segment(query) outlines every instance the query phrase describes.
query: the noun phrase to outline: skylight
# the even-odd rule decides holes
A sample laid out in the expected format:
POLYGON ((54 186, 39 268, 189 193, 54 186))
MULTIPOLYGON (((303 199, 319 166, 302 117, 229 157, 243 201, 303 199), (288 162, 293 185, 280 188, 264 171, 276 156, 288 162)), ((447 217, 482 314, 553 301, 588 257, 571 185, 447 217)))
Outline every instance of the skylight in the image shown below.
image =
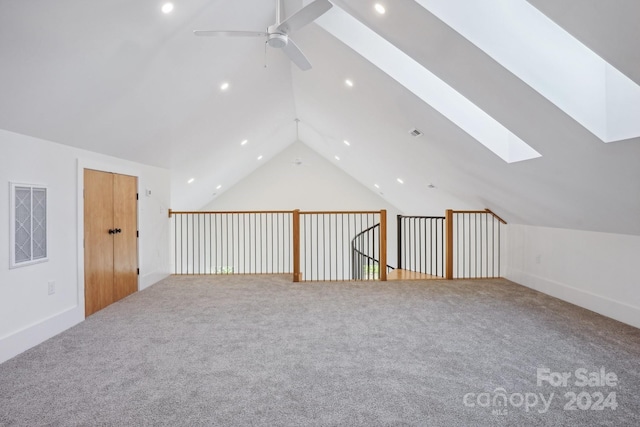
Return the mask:
POLYGON ((603 141, 611 142, 640 136, 640 87, 527 2, 523 0, 502 1, 498 0, 414 0, 428 10, 550 101, 603 141))
POLYGON ((356 19, 338 7, 334 7, 316 20, 319 25, 430 105, 505 161, 509 163, 540 157, 540 154, 482 110, 410 57, 356 19))

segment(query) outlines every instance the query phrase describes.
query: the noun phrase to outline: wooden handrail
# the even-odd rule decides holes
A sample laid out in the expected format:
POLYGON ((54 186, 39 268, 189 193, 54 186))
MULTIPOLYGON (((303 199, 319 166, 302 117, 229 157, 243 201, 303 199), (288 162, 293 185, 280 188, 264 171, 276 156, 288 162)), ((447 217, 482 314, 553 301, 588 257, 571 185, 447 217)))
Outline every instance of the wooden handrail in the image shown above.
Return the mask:
MULTIPOLYGON (((280 214, 289 213, 293 214, 294 211, 290 210, 273 210, 251 211, 173 211, 172 209, 168 209, 168 217, 171 219, 172 215, 187 214, 280 214)), ((297 210, 301 215, 306 214, 314 215, 323 214, 378 214, 382 211, 303 211, 297 210)))
POLYGON ((490 214, 503 224, 505 224, 506 226, 507 222, 506 221, 496 214, 491 210, 487 208, 486 207, 485 211, 490 214))
POLYGON ((482 210, 452 210, 453 214, 489 214, 491 215, 501 223, 506 225, 507 223, 506 221, 496 214, 491 210, 487 208, 488 209, 482 210))
POLYGON ((302 211, 298 212, 302 215, 305 214, 319 215, 320 214, 379 214, 382 212, 380 211, 302 211))
POLYGON ((168 215, 171 219, 172 215, 185 214, 279 214, 292 213, 295 211, 285 210, 276 210, 254 211, 173 211, 172 209, 168 209, 168 215))

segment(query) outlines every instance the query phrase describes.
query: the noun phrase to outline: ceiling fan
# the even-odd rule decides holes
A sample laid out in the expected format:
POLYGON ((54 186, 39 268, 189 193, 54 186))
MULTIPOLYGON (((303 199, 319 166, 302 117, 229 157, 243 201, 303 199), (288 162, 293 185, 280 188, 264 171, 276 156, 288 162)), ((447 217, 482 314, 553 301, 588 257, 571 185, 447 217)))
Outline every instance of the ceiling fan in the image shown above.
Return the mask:
POLYGON ((228 31, 206 30, 194 30, 195 36, 220 36, 243 37, 267 37, 266 43, 270 46, 276 48, 281 48, 288 57, 294 63, 303 71, 308 70, 312 67, 310 62, 294 42, 289 38, 289 34, 309 24, 326 12, 333 6, 329 0, 316 0, 299 10, 283 21, 281 19, 281 0, 276 0, 276 23, 267 27, 266 31, 228 31))

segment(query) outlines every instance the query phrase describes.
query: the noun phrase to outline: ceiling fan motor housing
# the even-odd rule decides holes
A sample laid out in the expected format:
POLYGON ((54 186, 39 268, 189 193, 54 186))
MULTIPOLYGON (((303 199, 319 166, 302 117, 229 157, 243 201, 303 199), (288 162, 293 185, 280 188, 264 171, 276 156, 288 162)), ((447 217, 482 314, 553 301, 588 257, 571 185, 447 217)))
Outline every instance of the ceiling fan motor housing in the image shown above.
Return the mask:
POLYGON ((288 42, 288 37, 286 34, 280 33, 275 29, 276 25, 269 27, 267 31, 268 33, 267 43, 272 47, 277 48, 282 48, 286 46, 288 42))
POLYGON ((267 27, 266 33, 263 31, 230 31, 208 30, 195 30, 194 34, 198 36, 220 36, 243 37, 260 37, 267 36, 266 42, 270 47, 281 49, 290 60, 299 68, 303 71, 311 69, 312 65, 303 53, 293 41, 289 43, 289 34, 309 24, 326 12, 334 5, 328 0, 313 0, 283 21, 281 18, 281 4, 282 0, 276 0, 276 23, 267 27))

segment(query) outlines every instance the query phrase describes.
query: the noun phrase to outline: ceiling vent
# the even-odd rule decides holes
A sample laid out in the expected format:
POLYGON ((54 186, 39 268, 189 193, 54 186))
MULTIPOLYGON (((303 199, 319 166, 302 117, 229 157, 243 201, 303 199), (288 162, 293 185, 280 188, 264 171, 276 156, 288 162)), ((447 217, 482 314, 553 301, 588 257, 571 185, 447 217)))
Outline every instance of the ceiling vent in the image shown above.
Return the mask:
POLYGON ((423 132, 417 129, 418 128, 414 128, 409 131, 409 133, 410 135, 417 138, 423 135, 423 132))

